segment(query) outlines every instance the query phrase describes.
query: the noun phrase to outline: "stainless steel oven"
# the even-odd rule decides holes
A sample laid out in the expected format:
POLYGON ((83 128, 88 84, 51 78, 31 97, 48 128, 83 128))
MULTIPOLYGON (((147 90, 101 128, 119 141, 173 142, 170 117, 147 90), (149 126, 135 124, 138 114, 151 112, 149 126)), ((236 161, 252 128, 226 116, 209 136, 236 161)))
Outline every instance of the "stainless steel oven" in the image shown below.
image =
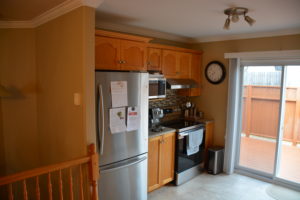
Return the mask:
POLYGON ((164 76, 160 74, 149 74, 149 99, 161 98, 165 98, 166 96, 166 78, 164 78, 164 76))
POLYGON ((175 121, 170 124, 165 124, 165 126, 176 129, 177 136, 176 141, 175 165, 176 186, 184 183, 196 176, 204 169, 204 162, 205 150, 204 152, 205 144, 205 128, 204 124, 199 123, 195 122, 185 121, 175 121), (199 134, 203 135, 201 144, 199 145, 199 149, 196 153, 190 154, 187 152, 189 135, 190 133, 199 134))

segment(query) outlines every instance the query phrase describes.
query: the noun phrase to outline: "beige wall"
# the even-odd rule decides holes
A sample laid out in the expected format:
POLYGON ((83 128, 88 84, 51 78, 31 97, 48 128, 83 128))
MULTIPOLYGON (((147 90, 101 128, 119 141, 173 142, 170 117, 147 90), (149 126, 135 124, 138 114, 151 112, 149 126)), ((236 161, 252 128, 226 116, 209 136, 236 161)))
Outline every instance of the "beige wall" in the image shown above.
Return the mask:
POLYGON ((205 67, 210 61, 217 60, 222 62, 225 66, 228 72, 228 60, 224 59, 224 53, 234 52, 255 51, 287 50, 300 49, 300 34, 296 35, 273 37, 260 38, 250 39, 236 40, 195 44, 194 48, 199 50, 203 50, 202 77, 202 95, 194 99, 200 109, 204 111, 206 117, 215 119, 214 141, 215 145, 224 145, 224 137, 226 125, 227 101, 228 79, 228 75, 224 82, 218 85, 213 85, 207 82, 204 76, 205 67))
POLYGON ((0 134, 2 132, 1 145, 0 150, 5 157, 5 162, 7 171, 2 173, 12 173, 36 167, 39 163, 38 156, 37 108, 36 89, 36 74, 35 51, 35 31, 32 29, 0 29, 0 83, 8 88, 14 93, 13 97, 1 99, 1 118, 0 134))
POLYGON ((47 164, 59 162, 86 155, 87 144, 95 142, 94 77, 94 41, 95 13, 94 9, 87 7, 81 7, 34 29, 0 29, 0 83, 14 92, 14 98, 0 98, 0 175, 17 172, 47 164), (79 93, 81 97, 81 106, 74 106, 73 99, 73 93, 79 93))
MULTIPOLYGON (((94 9, 86 7, 81 7, 36 28, 36 34, 38 91, 38 129, 40 138, 39 143, 41 165, 59 162, 86 155, 87 136, 86 130, 95 131, 93 122, 86 122, 86 119, 93 115, 94 118, 94 113, 86 113, 86 107, 80 106, 73 105, 73 94, 77 93, 81 94, 83 103, 91 103, 85 98, 90 92, 86 91, 87 87, 86 82, 90 83, 94 80, 86 80, 94 74, 89 70, 93 67, 94 57, 92 51, 94 51, 93 39, 89 39, 89 37, 94 37, 94 9), (91 53, 91 55, 86 54, 91 53)), ((88 88, 92 90, 94 94, 93 88, 88 88)))

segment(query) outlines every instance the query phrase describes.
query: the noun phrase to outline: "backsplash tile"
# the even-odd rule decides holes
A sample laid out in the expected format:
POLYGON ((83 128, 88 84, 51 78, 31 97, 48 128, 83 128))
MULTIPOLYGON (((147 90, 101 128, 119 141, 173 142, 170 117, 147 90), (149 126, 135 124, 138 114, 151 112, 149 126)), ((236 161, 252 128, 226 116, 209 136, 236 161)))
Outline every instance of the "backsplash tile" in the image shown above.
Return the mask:
POLYGON ((181 107, 185 102, 190 100, 190 97, 181 96, 177 95, 175 90, 173 90, 167 89, 166 94, 166 98, 162 99, 157 99, 149 100, 149 108, 157 108, 155 107, 164 108, 177 107, 181 107))

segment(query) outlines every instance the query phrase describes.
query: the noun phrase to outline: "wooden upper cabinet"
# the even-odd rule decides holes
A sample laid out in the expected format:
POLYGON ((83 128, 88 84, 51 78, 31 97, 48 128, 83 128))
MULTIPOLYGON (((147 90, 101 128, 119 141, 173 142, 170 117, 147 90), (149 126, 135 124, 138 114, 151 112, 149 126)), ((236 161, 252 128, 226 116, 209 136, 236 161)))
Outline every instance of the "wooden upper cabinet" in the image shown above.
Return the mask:
POLYGON ((148 153, 148 192, 149 192, 160 187, 160 167, 159 169, 160 161, 160 151, 161 137, 155 137, 153 138, 149 138, 148 153))
POLYGON ((186 53, 178 52, 178 60, 179 58, 178 65, 178 70, 177 77, 182 79, 186 79, 190 78, 191 62, 192 58, 192 54, 190 53, 186 53))
POLYGON ((177 66, 178 64, 177 53, 176 51, 166 50, 162 50, 162 69, 163 73, 166 78, 176 78, 178 74, 177 66))
POLYGON ((162 50, 157 48, 147 48, 147 70, 162 71, 162 50))
POLYGON ((164 184, 168 183, 174 179, 174 173, 175 153, 175 138, 176 134, 174 133, 169 133, 162 136, 162 141, 163 145, 161 147, 161 171, 160 169, 161 175, 160 174, 161 179, 161 184, 164 184))
POLYGON ((146 44, 144 43, 126 40, 121 40, 121 58, 122 62, 121 67, 122 70, 146 70, 146 44))
POLYGON ((198 83, 198 86, 199 87, 190 89, 190 93, 189 96, 200 96, 201 92, 201 55, 197 54, 193 54, 192 56, 191 65, 191 71, 190 78, 194 80, 198 83))
POLYGON ((95 68, 98 69, 118 70, 120 70, 120 62, 119 64, 120 58, 120 50, 119 52, 120 46, 120 40, 118 39, 110 38, 106 37, 96 36, 95 39, 95 68))

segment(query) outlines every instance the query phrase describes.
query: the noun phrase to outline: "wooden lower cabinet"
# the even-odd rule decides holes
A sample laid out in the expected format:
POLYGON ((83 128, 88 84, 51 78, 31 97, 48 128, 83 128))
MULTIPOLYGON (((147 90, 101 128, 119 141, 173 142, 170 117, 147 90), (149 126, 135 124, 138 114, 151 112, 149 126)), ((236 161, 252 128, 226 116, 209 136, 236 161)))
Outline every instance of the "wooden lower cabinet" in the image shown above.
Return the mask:
POLYGON ((148 152, 148 193, 174 180, 174 175, 175 153, 175 139, 176 135, 174 131, 173 133, 168 133, 164 135, 155 137, 149 139, 148 152))
POLYGON ((207 123, 206 121, 205 129, 206 133, 205 134, 205 167, 209 166, 208 165, 208 148, 213 146, 213 134, 214 122, 212 121, 208 121, 207 123))

